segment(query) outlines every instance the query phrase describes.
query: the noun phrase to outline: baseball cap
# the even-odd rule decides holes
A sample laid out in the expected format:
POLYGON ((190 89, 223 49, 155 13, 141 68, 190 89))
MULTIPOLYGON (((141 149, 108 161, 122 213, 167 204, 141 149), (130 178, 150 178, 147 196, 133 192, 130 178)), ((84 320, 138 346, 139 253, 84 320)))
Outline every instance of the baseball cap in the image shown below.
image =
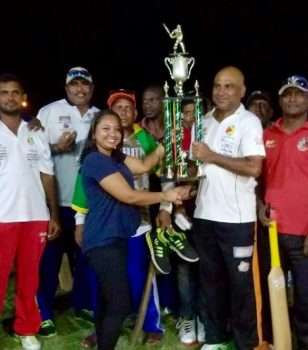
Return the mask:
POLYGON ((119 90, 114 90, 110 92, 107 102, 108 107, 111 108, 114 103, 117 99, 122 98, 126 99, 130 101, 134 104, 135 107, 136 103, 135 93, 132 91, 124 89, 117 89, 119 90))
POLYGON ((72 67, 68 72, 66 76, 66 84, 68 84, 73 80, 76 78, 81 78, 91 83, 93 83, 92 77, 88 70, 82 67, 72 67))
POLYGON ((270 94, 264 91, 256 90, 252 92, 247 99, 246 104, 247 107, 249 107, 251 103, 255 100, 262 100, 267 101, 271 106, 271 99, 270 94))
POLYGON ((294 87, 300 89, 301 91, 308 92, 308 81, 303 77, 298 75, 294 75, 290 77, 283 81, 282 85, 278 93, 280 96, 287 88, 291 87, 294 87))

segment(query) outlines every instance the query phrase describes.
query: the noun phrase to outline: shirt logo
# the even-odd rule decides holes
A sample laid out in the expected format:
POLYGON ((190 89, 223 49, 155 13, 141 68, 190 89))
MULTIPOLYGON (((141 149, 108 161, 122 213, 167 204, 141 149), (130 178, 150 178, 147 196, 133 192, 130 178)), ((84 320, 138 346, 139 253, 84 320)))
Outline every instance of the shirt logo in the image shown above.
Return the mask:
POLYGON ((30 145, 33 145, 34 143, 34 139, 32 137, 28 137, 27 139, 27 143, 30 145))
POLYGON ((71 116, 59 116, 59 123, 63 125, 61 126, 65 129, 69 129, 70 127, 71 122, 72 124, 71 116))
POLYGON ((304 137, 302 138, 298 141, 297 146, 298 150, 303 152, 308 151, 308 138, 304 137))
POLYGON ((268 148, 273 148, 277 146, 275 145, 277 145, 275 140, 266 140, 265 147, 268 148))
POLYGON ((225 132, 226 134, 230 136, 231 135, 233 135, 235 130, 235 126, 233 125, 229 126, 228 126, 225 132))

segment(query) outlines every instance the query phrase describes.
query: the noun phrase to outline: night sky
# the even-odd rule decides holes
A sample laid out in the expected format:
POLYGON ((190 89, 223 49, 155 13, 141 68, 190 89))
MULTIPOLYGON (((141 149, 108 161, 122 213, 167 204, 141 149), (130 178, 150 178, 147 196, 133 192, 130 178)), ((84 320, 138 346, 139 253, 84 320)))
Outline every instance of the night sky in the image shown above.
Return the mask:
POLYGON ((276 93, 283 79, 293 74, 308 75, 308 0, 291 0, 286 2, 275 0, 244 1, 210 0, 188 0, 184 1, 150 0, 129 1, 115 0, 90 0, 81 2, 69 0, 56 1, 47 0, 1 3, 1 38, 0 71, 16 73, 25 80, 33 112, 45 104, 62 97, 65 74, 69 68, 79 65, 87 67, 91 72, 95 81, 95 91, 94 102, 99 107, 103 107, 109 90, 120 88, 136 89, 138 98, 144 86, 153 83, 162 83, 170 77, 163 60, 172 50, 174 40, 170 39, 161 23, 166 23, 171 30, 178 24, 182 25, 186 50, 197 60, 191 78, 184 86, 186 91, 191 90, 195 79, 199 80, 203 94, 210 96, 212 80, 217 70, 227 65, 235 65, 244 71, 248 92, 257 89, 265 89, 276 93))

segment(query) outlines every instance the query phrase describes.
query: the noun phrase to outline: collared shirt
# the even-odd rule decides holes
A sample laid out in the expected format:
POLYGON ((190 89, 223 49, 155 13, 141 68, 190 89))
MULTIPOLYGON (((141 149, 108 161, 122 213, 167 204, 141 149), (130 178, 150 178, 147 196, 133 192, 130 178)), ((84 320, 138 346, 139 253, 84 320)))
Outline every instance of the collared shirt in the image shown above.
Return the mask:
MULTIPOLYGON (((194 217, 197 218, 221 222, 238 223, 252 222, 256 220, 256 198, 255 193, 256 181, 254 177, 245 176, 241 176, 214 164, 203 163, 201 166, 203 174, 205 178, 201 179, 197 196, 194 217)), ((263 130, 260 120, 253 114, 246 110, 242 103, 237 110, 232 114, 219 123, 213 116, 215 109, 206 114, 203 120, 203 141, 215 152, 227 157, 236 158, 240 158, 250 156, 265 156, 265 152, 262 139, 263 130)))
POLYGON ((264 143, 266 151, 266 159, 263 165, 263 175, 265 194, 265 200, 275 212, 275 219, 277 220, 278 230, 281 233, 300 235, 308 235, 308 121, 303 124, 302 127, 290 134, 285 132, 281 127, 282 120, 281 118, 264 131, 264 143))
POLYGON ((58 154, 54 154, 53 158, 55 165, 55 173, 57 181, 59 196, 59 204, 62 206, 71 206, 72 197, 77 173, 79 168, 79 161, 85 141, 87 137, 94 114, 99 110, 95 107, 91 107, 82 117, 77 107, 68 103, 67 99, 61 99, 63 100, 56 101, 44 107, 39 111, 38 116, 45 130, 49 144, 57 144, 63 132, 68 131, 76 131, 77 133, 75 150, 72 152, 58 154))
POLYGON ((50 153, 49 146, 41 130, 33 132, 28 129, 26 122, 22 120, 16 135, 0 120, 0 194, 1 198, 0 215, 0 222, 17 222, 40 221, 45 221, 49 220, 49 212, 47 207, 45 194, 40 177, 40 172, 53 175, 53 164, 50 153))

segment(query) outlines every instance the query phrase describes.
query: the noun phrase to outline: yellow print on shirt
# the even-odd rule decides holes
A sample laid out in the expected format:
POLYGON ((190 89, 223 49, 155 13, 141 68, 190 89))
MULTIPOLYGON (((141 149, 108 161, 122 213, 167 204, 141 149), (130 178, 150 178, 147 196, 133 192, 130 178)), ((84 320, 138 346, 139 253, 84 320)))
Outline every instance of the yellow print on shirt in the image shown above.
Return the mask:
POLYGON ((229 126, 228 126, 225 132, 226 134, 230 136, 231 135, 233 135, 235 130, 235 126, 233 125, 229 126))

